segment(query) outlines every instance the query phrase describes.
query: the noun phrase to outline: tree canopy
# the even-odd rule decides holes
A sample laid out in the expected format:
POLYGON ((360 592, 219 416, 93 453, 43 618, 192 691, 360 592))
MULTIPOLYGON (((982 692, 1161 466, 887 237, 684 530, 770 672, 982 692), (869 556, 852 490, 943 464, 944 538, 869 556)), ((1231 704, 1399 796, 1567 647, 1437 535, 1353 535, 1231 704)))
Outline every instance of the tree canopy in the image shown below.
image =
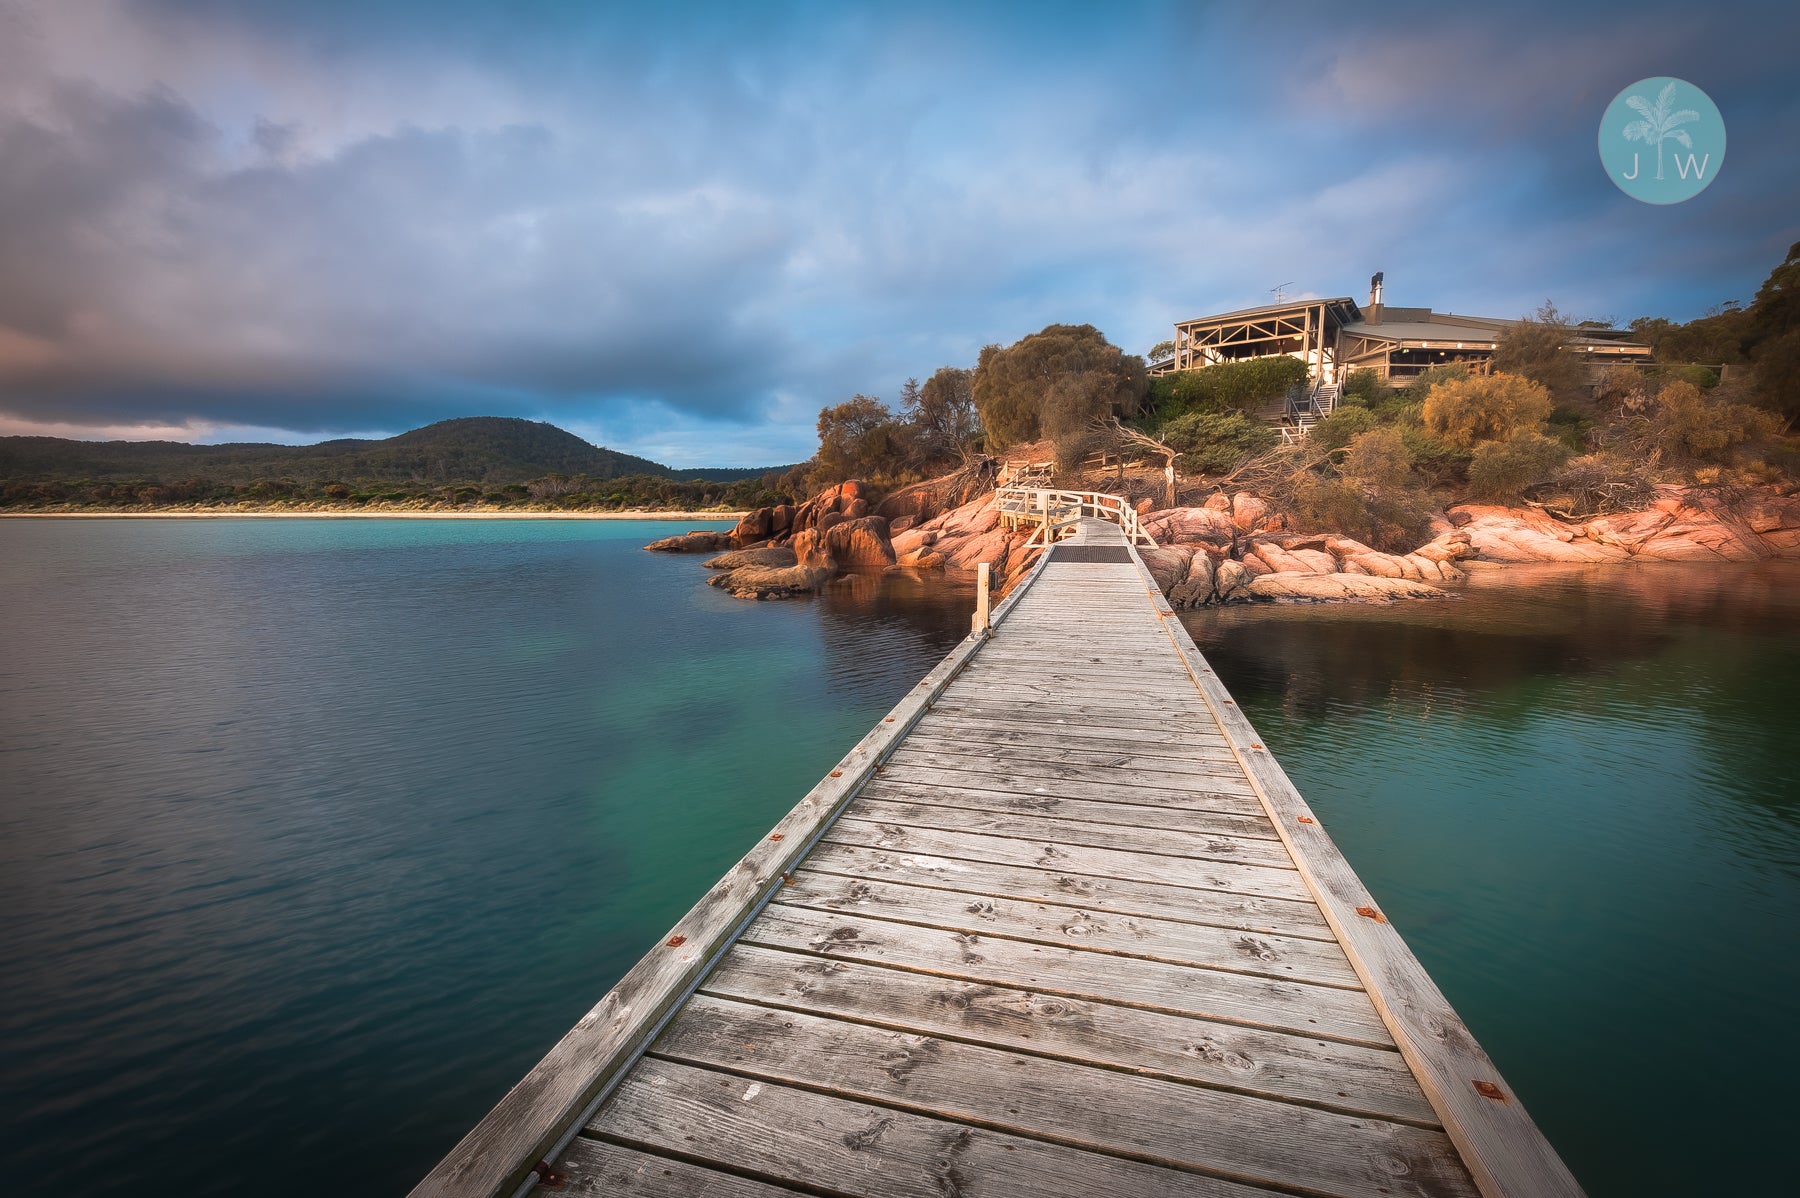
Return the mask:
POLYGON ((974 371, 945 365, 939 369, 920 387, 902 388, 902 412, 914 431, 916 453, 924 462, 945 461, 959 457, 964 447, 981 431, 973 397, 974 371))
POLYGON ((1148 383, 1144 361, 1113 346, 1093 325, 1054 325, 1004 348, 993 344, 982 349, 973 380, 972 396, 991 449, 1073 431, 1093 418, 1111 415, 1134 417, 1148 383))

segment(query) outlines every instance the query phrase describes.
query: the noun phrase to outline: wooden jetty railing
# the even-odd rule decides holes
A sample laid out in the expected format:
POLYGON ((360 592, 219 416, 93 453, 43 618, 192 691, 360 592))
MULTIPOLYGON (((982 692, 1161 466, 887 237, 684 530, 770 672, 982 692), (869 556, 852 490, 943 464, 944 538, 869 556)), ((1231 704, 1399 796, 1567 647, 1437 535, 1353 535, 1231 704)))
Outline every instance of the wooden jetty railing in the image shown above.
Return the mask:
POLYGON ((883 1198, 1124 1195, 1558 1198, 1581 1190, 1193 645, 1120 526, 1089 516, 1039 560, 1019 586, 750 851, 414 1190, 415 1198, 505 1198, 539 1184, 635 1198, 768 1198, 797 1193, 883 1198))
POLYGON ((1030 524, 1035 528, 1026 547, 1038 547, 1052 544, 1077 526, 1083 517, 1109 520, 1119 525, 1130 543, 1156 548, 1156 542, 1142 526, 1135 508, 1125 497, 1101 492, 1059 490, 1016 486, 1002 486, 996 490, 996 505, 1008 529, 1030 524))

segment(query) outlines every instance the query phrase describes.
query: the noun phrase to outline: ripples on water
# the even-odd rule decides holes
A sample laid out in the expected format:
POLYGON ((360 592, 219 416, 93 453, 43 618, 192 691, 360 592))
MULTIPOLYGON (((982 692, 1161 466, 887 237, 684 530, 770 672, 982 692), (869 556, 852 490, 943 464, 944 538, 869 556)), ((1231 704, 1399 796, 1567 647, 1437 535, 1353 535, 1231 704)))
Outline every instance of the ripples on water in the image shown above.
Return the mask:
POLYGON ((1461 601, 1378 608, 1235 609, 1184 620, 1342 849, 1593 1195, 1786 1192, 1793 1180, 1785 1145, 1799 1054, 1790 1031, 1800 1008, 1800 772, 1794 713, 1800 710, 1800 565, 1784 563, 1713 570, 1682 566, 1478 573, 1461 601))
POLYGON ((853 577, 816 602, 749 605, 702 586, 696 560, 643 553, 638 546, 667 528, 607 522, 0 521, 7 612, 0 657, 0 1047, 0 1170, 9 1192, 347 1194, 404 1193, 710 884, 966 632, 972 591, 853 577))

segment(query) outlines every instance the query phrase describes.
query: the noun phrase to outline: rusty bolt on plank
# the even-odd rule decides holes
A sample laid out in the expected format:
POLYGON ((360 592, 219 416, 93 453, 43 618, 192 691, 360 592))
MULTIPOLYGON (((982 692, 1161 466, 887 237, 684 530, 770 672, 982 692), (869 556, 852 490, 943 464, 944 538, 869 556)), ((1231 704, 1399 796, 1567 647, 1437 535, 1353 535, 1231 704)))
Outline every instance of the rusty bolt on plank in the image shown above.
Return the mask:
POLYGON ((1503 1103, 1507 1101, 1507 1097, 1500 1087, 1490 1082, 1482 1080, 1473 1080, 1472 1085, 1477 1092, 1485 1098, 1503 1103))
POLYGON ((835 769, 830 772, 829 777, 836 778, 843 776, 843 770, 835 769))
POLYGON ((674 935, 666 942, 666 946, 671 947, 679 947, 683 945, 688 941, 686 935, 674 935))
POLYGON ((567 1182, 566 1176, 558 1172, 545 1160, 541 1160, 534 1165, 532 1170, 538 1177, 538 1187, 548 1189, 564 1189, 567 1182))
POLYGON ((1302 824, 1312 825, 1317 822, 1311 817, 1302 815, 1297 817, 1297 821, 1302 824))
POLYGON ((1372 906, 1360 906, 1355 908, 1356 914, 1380 923, 1386 923, 1385 916, 1372 906))

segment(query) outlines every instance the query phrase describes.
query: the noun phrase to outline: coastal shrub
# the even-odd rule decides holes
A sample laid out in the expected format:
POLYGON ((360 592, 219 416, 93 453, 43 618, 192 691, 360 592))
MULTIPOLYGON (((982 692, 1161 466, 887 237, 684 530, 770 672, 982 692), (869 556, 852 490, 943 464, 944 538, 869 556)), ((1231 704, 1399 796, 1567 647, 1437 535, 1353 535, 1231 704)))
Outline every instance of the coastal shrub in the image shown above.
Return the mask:
POLYGON ((1425 492, 1410 485, 1378 490, 1351 478, 1323 476, 1307 472, 1297 478, 1283 500, 1293 525, 1301 531, 1339 533, 1386 552, 1406 553, 1430 537, 1430 504, 1425 492))
POLYGON ((1180 462, 1182 469, 1189 473, 1212 474, 1227 473, 1246 457, 1267 451, 1279 443, 1279 434, 1272 428, 1236 412, 1194 412, 1163 425, 1161 432, 1164 442, 1181 455, 1180 462))
POLYGON ((1412 459, 1400 430, 1391 427, 1369 429, 1353 437, 1338 468, 1340 474, 1378 492, 1389 492, 1408 486, 1412 480, 1412 459))
POLYGON ((1330 415, 1319 421, 1308 435, 1308 441, 1320 450, 1327 452, 1347 446, 1354 437, 1376 427, 1381 421, 1374 413, 1363 407, 1340 407, 1330 415))
POLYGON ((1470 451, 1433 436, 1419 423, 1401 423, 1396 425, 1414 468, 1428 485, 1439 486, 1451 485, 1463 479, 1470 456, 1470 451))
POLYGON ((1497 502, 1518 498, 1527 487, 1548 480, 1572 455, 1568 447, 1559 441, 1528 430, 1518 430, 1504 440, 1484 442, 1474 450, 1468 468, 1468 490, 1474 498, 1497 502))
POLYGON ((1779 432, 1782 421, 1777 414, 1745 404, 1712 401, 1693 384, 1683 379, 1667 383, 1657 394, 1650 420, 1652 432, 1662 452, 1672 458, 1716 462, 1727 461, 1736 447, 1746 443, 1766 440, 1779 432))
POLYGON ((1435 383, 1425 398, 1422 416, 1427 430, 1451 444, 1471 449, 1479 442, 1502 439, 1519 430, 1538 431, 1554 409, 1550 392, 1542 385, 1521 376, 1498 373, 1487 376, 1435 383))
POLYGON ((1252 410, 1281 396, 1307 379, 1307 365, 1298 358, 1282 355, 1236 362, 1226 362, 1160 376, 1155 381, 1151 395, 1157 421, 1164 423, 1190 413, 1252 410))
POLYGON ((1362 368, 1351 371, 1343 383, 1340 394, 1340 403, 1364 407, 1372 406, 1389 394, 1390 389, 1378 370, 1370 368, 1362 368))
POLYGON ((1463 381, 1471 377, 1467 367, 1459 363, 1447 363, 1429 367, 1396 392, 1397 396, 1412 404, 1422 405, 1431 390, 1440 383, 1463 381))
POLYGON ((1546 301, 1535 313, 1501 330, 1496 337, 1493 365, 1495 371, 1527 378, 1543 387, 1559 405, 1578 408, 1589 406, 1587 364, 1567 347, 1571 339, 1581 334, 1581 329, 1560 313, 1552 302, 1546 301))
POLYGON ((1558 405, 1552 412, 1544 429, 1546 435, 1562 443, 1573 453, 1579 453, 1587 446, 1590 433, 1595 424, 1594 420, 1584 413, 1558 405))

